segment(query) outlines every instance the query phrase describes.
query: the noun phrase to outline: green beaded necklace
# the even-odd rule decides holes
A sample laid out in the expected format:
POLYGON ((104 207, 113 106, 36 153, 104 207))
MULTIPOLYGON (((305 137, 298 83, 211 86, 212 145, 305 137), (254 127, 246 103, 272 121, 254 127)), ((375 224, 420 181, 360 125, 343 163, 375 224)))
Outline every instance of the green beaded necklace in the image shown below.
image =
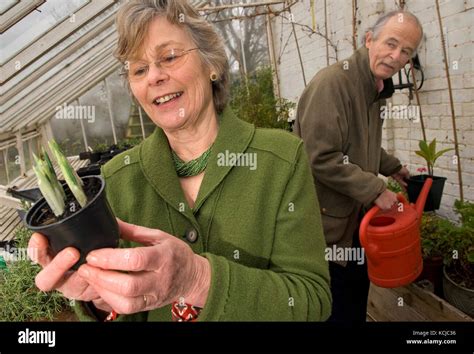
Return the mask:
POLYGON ((206 169, 210 154, 212 149, 212 144, 211 147, 202 154, 202 155, 195 159, 187 162, 184 162, 172 149, 171 151, 174 164, 178 177, 189 177, 198 175, 206 169))

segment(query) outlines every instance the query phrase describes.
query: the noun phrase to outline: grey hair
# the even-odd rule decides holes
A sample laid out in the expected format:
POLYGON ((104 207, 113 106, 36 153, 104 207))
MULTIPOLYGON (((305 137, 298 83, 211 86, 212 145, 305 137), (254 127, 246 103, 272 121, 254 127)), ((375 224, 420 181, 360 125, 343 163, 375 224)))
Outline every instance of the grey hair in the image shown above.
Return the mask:
MULTIPOLYGON (((419 46, 421 44, 421 40, 424 34, 422 24, 416 16, 410 12, 403 10, 393 10, 379 17, 373 26, 369 28, 366 32, 372 32, 374 39, 378 39, 379 36, 384 27, 391 18, 400 15, 409 19, 416 23, 421 33, 419 46)), ((365 44, 365 35, 362 39, 362 44, 365 44)), ((418 48, 415 48, 414 55, 418 48)))
POLYGON ((155 18, 161 16, 165 18, 171 23, 180 27, 185 30, 199 50, 198 52, 204 64, 210 69, 215 71, 218 76, 217 81, 212 81, 213 99, 216 110, 218 114, 222 113, 229 100, 229 88, 230 84, 229 65, 223 42, 213 26, 200 16, 196 10, 185 0, 132 0, 127 2, 119 9, 116 19, 116 23, 118 34, 118 40, 117 47, 114 53, 115 57, 123 64, 132 57, 137 55, 143 50, 142 46, 150 24, 155 18))

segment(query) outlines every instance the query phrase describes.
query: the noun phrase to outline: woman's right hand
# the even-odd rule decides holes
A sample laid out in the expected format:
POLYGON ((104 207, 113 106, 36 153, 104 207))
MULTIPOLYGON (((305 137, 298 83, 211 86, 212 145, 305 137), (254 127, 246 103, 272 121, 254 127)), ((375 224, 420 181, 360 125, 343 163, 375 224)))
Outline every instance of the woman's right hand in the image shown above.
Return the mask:
POLYGON ((37 275, 35 279, 36 286, 42 291, 58 290, 67 298, 73 300, 87 301, 92 301, 97 308, 107 312, 112 311, 112 308, 104 301, 101 298, 93 287, 75 271, 70 271, 70 268, 79 260, 80 256, 79 251, 73 247, 69 247, 61 251, 53 258, 49 251, 49 244, 46 237, 38 233, 34 233, 31 238, 28 245, 28 255, 32 261, 39 264, 43 268, 37 275))

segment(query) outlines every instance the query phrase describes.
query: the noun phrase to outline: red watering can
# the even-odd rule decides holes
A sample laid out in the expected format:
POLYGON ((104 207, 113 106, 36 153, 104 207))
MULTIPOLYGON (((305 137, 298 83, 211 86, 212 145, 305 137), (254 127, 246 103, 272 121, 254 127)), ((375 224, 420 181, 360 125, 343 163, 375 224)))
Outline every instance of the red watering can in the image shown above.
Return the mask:
POLYGON ((368 273, 370 281, 379 287, 392 288, 407 285, 416 279, 422 271, 422 261, 420 231, 421 218, 427 197, 432 184, 432 178, 427 178, 415 205, 408 203, 401 193, 396 195, 399 201, 398 207, 383 212, 376 206, 370 209, 362 220, 359 231, 360 241, 365 250, 368 263, 368 273))

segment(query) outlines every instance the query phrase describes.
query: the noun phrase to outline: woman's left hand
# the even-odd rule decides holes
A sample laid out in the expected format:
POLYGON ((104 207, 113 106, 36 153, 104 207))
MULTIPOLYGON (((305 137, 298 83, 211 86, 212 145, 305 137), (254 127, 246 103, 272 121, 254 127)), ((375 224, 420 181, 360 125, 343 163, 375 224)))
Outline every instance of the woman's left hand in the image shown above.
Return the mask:
POLYGON ((147 247, 140 247, 124 249, 103 249, 90 252, 86 259, 87 263, 79 267, 79 274, 87 280, 95 289, 103 300, 119 314, 129 314, 158 308, 169 304, 175 301, 184 302, 199 307, 203 307, 206 301, 210 285, 211 272, 210 265, 207 259, 194 253, 190 247, 184 242, 175 237, 160 230, 147 228, 131 224, 118 220, 122 238, 128 240, 142 244, 147 247))

